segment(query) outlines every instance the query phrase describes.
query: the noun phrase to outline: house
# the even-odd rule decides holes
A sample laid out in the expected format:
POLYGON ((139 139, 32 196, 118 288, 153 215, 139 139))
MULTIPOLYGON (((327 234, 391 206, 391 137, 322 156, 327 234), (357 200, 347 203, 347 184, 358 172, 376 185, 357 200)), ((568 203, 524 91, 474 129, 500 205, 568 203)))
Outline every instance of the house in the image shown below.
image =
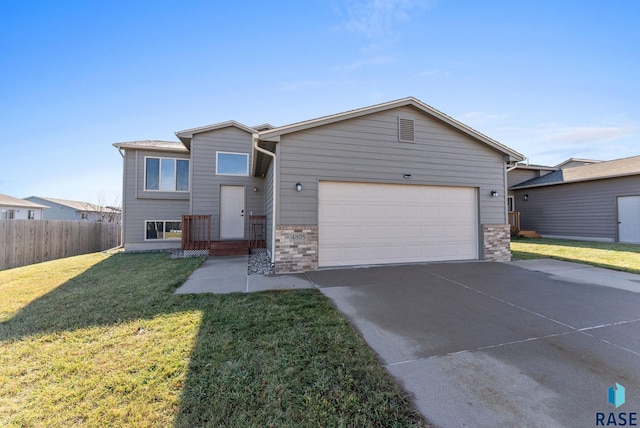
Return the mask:
POLYGON ((0 194, 0 219, 30 219, 39 220, 43 218, 43 212, 49 207, 43 205, 27 201, 17 198, 2 194, 0 194))
POLYGON ((594 160, 575 158, 571 158, 555 166, 556 169, 562 169, 571 168, 577 166, 582 166, 601 162, 603 161, 599 160, 594 160))
POLYGON ((62 220, 116 222, 120 222, 120 209, 112 207, 104 207, 86 202, 45 197, 32 196, 25 198, 25 200, 41 204, 45 204, 51 208, 44 213, 43 218, 47 220, 62 220))
POLYGON ((545 175, 557 170, 559 167, 553 167, 519 162, 516 166, 508 169, 507 179, 508 191, 507 203, 509 212, 517 211, 519 202, 516 199, 515 191, 511 189, 514 186, 525 181, 545 175))
MULTIPOLYGON (((534 230, 544 237, 588 240, 595 241, 640 243, 640 156, 626 158, 606 161, 579 160, 571 159, 558 165, 552 171, 510 186, 509 193, 515 198, 515 208, 520 214, 521 230, 534 230)), ((517 178, 509 179, 510 184, 517 178)))
POLYGON ((194 231, 181 220, 196 216, 210 216, 212 241, 255 239, 255 216, 264 217, 266 223, 264 240, 279 273, 303 271, 335 266, 453 260, 505 260, 510 258, 506 200, 507 185, 506 168, 524 159, 522 155, 414 98, 411 97, 279 127, 266 124, 254 127, 231 121, 176 132, 179 142, 149 140, 115 143, 123 158, 123 241, 126 250, 180 248, 182 238, 189 240, 194 231))

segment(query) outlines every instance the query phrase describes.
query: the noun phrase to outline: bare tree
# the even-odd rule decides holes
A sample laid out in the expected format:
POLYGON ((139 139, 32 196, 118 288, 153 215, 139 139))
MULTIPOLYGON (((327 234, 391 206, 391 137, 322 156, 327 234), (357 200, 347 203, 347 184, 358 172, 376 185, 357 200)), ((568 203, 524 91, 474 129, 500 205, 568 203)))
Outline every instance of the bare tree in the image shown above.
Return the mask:
POLYGON ((106 202, 106 198, 103 193, 99 193, 97 197, 97 204, 85 204, 87 212, 93 213, 96 217, 96 221, 108 223, 120 223, 122 215, 120 204, 120 198, 118 195, 110 204, 106 202))

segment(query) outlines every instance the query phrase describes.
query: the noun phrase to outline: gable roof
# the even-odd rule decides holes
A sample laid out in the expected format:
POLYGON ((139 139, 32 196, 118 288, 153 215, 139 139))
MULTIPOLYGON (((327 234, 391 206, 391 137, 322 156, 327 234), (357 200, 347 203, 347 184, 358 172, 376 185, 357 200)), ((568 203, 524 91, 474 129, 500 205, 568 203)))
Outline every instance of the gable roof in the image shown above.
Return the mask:
POLYGON ((17 198, 4 194, 0 194, 0 206, 21 208, 36 209, 45 209, 49 208, 49 207, 26 200, 17 198))
POLYGON ((235 127, 251 134, 257 133, 256 129, 255 129, 243 124, 233 120, 228 121, 204 126, 185 130, 181 131, 175 132, 175 134, 188 150, 189 148, 190 150, 191 140, 195 134, 211 131, 228 127, 235 127))
POLYGON ((77 211, 92 212, 103 212, 120 211, 113 208, 106 207, 102 207, 98 205, 80 201, 69 200, 53 198, 36 196, 32 196, 24 199, 35 198, 46 201, 52 203, 60 205, 73 209, 77 211))
POLYGON ((562 168, 572 163, 580 163, 583 165, 576 165, 579 166, 583 166, 589 164, 599 163, 604 161, 599 160, 595 160, 576 158, 570 158, 561 163, 555 166, 558 168, 562 168))
POLYGON ((326 116, 310 120, 300 122, 259 132, 258 136, 260 140, 276 142, 284 135, 308 129, 383 111, 405 106, 411 106, 428 115, 456 129, 482 143, 499 151, 508 156, 510 161, 520 161, 524 159, 523 155, 509 148, 426 104, 413 97, 408 97, 397 100, 326 116))
POLYGON ((513 189, 518 189, 570 183, 635 175, 640 175, 640 156, 632 157, 600 162, 596 163, 557 170, 548 174, 528 180, 511 187, 513 189))
POLYGON ((173 152, 188 153, 188 151, 184 144, 180 142, 176 142, 156 140, 145 140, 141 141, 136 141, 128 142, 114 143, 113 146, 119 149, 139 149, 155 151, 168 151, 173 152))

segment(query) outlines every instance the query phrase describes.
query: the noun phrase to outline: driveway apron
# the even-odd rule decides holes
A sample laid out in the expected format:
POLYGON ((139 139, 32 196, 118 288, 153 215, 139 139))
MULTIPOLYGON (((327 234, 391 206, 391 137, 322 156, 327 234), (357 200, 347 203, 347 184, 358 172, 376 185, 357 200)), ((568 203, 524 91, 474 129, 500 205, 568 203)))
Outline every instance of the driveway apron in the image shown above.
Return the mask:
POLYGON ((388 370, 413 397, 418 409, 432 423, 440 427, 481 426, 582 427, 594 426, 599 413, 640 412, 640 294, 559 277, 503 263, 471 262, 429 264, 326 270, 307 273, 311 279, 352 322, 388 370), (626 403, 617 408, 608 403, 608 388, 617 383, 626 387, 626 403))

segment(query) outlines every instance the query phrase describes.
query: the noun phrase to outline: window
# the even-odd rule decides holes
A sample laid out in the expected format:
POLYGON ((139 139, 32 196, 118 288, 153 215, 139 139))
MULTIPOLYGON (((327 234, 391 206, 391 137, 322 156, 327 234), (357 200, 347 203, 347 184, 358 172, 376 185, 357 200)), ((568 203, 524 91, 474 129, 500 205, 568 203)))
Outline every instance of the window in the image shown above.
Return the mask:
POLYGON ((146 221, 145 226, 146 231, 145 240, 180 240, 182 236, 182 221, 146 221))
POLYGON ((183 159, 163 158, 145 157, 145 190, 166 191, 189 191, 189 160, 183 159))
POLYGON ((13 219, 15 211, 12 209, 0 209, 0 219, 13 219))
POLYGON ((216 175, 227 175, 248 176, 249 164, 249 155, 247 154, 238 153, 216 152, 216 175))
POLYGON ((35 210, 28 210, 28 219, 32 220, 35 219, 35 210))
POLYGON ((89 216, 87 212, 81 212, 81 219, 84 220, 88 220, 89 216))

